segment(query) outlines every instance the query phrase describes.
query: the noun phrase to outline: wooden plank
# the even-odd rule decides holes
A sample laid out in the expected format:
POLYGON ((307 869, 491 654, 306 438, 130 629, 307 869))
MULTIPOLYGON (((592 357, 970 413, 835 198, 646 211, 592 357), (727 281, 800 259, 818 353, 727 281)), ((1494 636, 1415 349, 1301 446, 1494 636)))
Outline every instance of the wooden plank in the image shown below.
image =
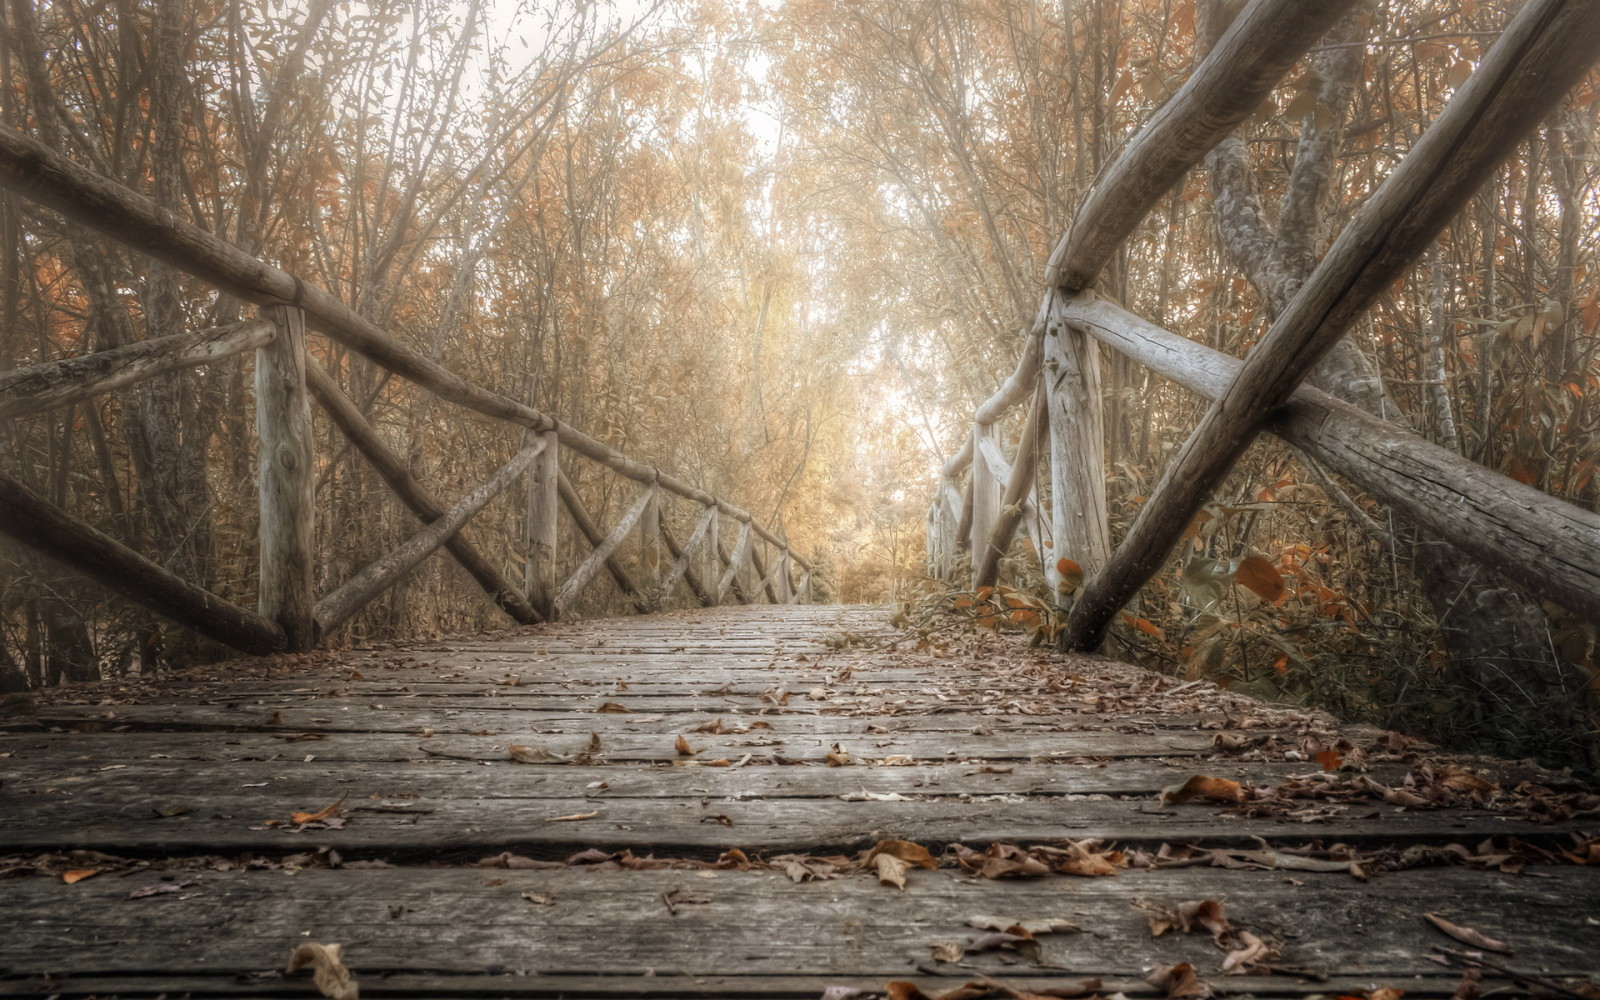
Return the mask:
MULTIPOLYGON (((688 871, 542 871, 442 869, 343 871, 308 868, 287 879, 281 872, 142 872, 128 878, 94 878, 69 886, 44 878, 12 879, 5 888, 15 910, 29 915, 0 941, 0 964, 15 975, 50 973, 227 973, 280 968, 292 948, 305 939, 343 942, 352 970, 376 986, 388 972, 520 970, 529 977, 598 973, 666 976, 662 990, 694 990, 690 977, 736 970, 742 975, 830 974, 929 980, 916 972, 934 942, 970 938, 967 917, 977 914, 1068 917, 1084 931, 1040 936, 1040 963, 1055 970, 1140 979, 1152 965, 1186 961, 1220 987, 1222 954, 1205 933, 1150 936, 1147 916, 1130 898, 1166 905, 1222 897, 1229 920, 1281 944, 1283 965, 1386 982, 1441 972, 1427 957, 1435 946, 1457 946, 1420 918, 1431 909, 1513 943, 1516 965, 1551 977, 1595 972, 1594 932, 1583 919, 1600 901, 1600 878, 1592 869, 1551 869, 1549 879, 1455 870, 1401 872, 1367 885, 1345 876, 1306 876, 1293 888, 1276 872, 1134 871, 1110 878, 969 883, 945 871, 913 871, 904 892, 879 886, 864 872, 841 881, 793 883, 780 873, 723 871, 705 880, 688 871), (130 891, 162 883, 164 877, 190 885, 189 892, 129 901, 130 891), (699 900, 669 910, 661 896, 672 891, 699 900), (83 913, 95 913, 95 929, 85 933, 83 913), (548 906, 529 902, 525 893, 549 899, 548 906)), ((958 974, 1023 975, 1044 970, 1002 961, 1016 955, 973 953, 958 974)), ((1251 993, 1280 979, 1249 979, 1251 993)))
POLYGON ((557 571, 559 536, 558 522, 560 506, 559 487, 559 438, 554 431, 544 433, 545 448, 529 473, 525 536, 525 585, 529 602, 543 619, 554 620, 556 615, 557 571))
POLYGON ((286 648, 287 640, 279 624, 238 606, 180 578, 163 567, 62 510, 12 478, 0 474, 0 532, 90 577, 106 588, 185 627, 243 652, 262 655, 286 648))
MULTIPOLYGON (((1589 618, 1600 619, 1600 547, 1589 541, 1600 537, 1600 516, 1518 482, 1435 445, 1393 423, 1379 419, 1312 386, 1302 385, 1266 425, 1268 430, 1295 445, 1393 507, 1405 521, 1420 526, 1508 576, 1536 594, 1589 618)), ((1243 362, 1149 323, 1109 301, 1076 301, 1065 306, 1064 316, 1107 345, 1209 400, 1219 398, 1243 362)))
POLYGON ((1600 22, 1588 4, 1571 0, 1531 0, 1518 14, 1410 152, 1360 208, 1300 290, 1248 356, 1228 389, 1216 400, 1165 471, 1110 563, 1090 580, 1072 610, 1063 639, 1070 648, 1093 649, 1101 643, 1114 615, 1161 566, 1174 544, 1273 411, 1288 400, 1316 363, 1369 304, 1396 280, 1498 166, 1600 56, 1600 22))
POLYGON ((530 465, 546 445, 545 437, 529 437, 517 455, 486 482, 475 489, 439 518, 419 530, 389 553, 371 563, 317 603, 316 620, 321 636, 328 636, 370 601, 396 583, 453 536, 530 465))
MULTIPOLYGON (((1046 397, 1042 386, 1036 386, 1034 401, 1023 426, 1018 446, 1018 461, 1009 476, 999 515, 992 531, 980 554, 975 579, 975 587, 994 586, 998 581, 1000 557, 1009 552, 1016 530, 1023 518, 1025 505, 1037 474, 1039 429, 1045 418, 1046 397)), ((1047 558, 1041 544, 1039 551, 1041 561, 1047 558)))
POLYGON ((177 369, 203 366, 268 344, 277 331, 269 320, 255 319, 190 333, 149 339, 94 353, 16 369, 0 374, 0 420, 16 418, 52 408, 73 404, 177 369))
MULTIPOLYGON (((308 388, 335 425, 374 468, 400 500, 426 525, 446 515, 447 508, 411 474, 408 464, 395 454, 361 412, 313 358, 307 357, 306 375, 308 388)), ((446 539, 445 548, 506 614, 522 625, 542 620, 532 604, 520 594, 510 580, 460 532, 446 539)))
POLYGON ((274 326, 275 336, 256 351, 255 386, 258 443, 259 555, 258 611, 262 616, 282 627, 289 652, 308 651, 318 639, 314 617, 315 521, 314 459, 309 398, 307 394, 304 313, 296 307, 272 304, 260 312, 274 326))
POLYGON ((1069 231, 1054 248, 1047 265, 1046 282, 1071 294, 1091 286, 1119 247, 1166 192, 1217 143, 1253 114, 1296 61, 1353 6, 1353 0, 1328 0, 1310 5, 1301 0, 1256 0, 1245 9, 1172 98, 1165 102, 1102 172, 1080 206, 1069 231))
POLYGON ((602 565, 612 558, 613 554, 622 541, 633 531, 656 496, 656 489, 653 485, 646 488, 634 504, 562 585, 555 598, 555 604, 559 614, 564 612, 591 581, 602 565))

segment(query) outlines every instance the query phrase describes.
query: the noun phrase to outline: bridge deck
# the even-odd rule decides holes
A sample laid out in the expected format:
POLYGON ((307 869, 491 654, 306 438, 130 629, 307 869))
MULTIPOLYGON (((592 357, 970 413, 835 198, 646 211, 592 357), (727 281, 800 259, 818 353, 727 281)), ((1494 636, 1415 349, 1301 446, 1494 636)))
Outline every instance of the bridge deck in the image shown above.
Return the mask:
MULTIPOLYGON (((1103 661, 1057 659, 996 637, 937 637, 923 648, 890 629, 881 608, 744 607, 555 626, 359 654, 250 661, 155 685, 72 692, 0 734, 0 996, 318 995, 308 978, 280 975, 290 951, 305 940, 339 943, 366 996, 818 996, 831 986, 882 992, 889 980, 915 980, 930 997, 973 980, 1062 988, 1097 976, 1102 994, 1196 995, 1143 982, 1153 967, 1187 963, 1216 994, 1295 996, 1400 987, 1409 996, 1451 996, 1461 978, 1437 949, 1474 950, 1424 920, 1432 912, 1515 948, 1486 958, 1538 988, 1600 971, 1600 867, 1525 861, 1600 859, 1600 841, 1579 846, 1594 817, 1535 823, 1526 813, 1593 808, 1577 796, 1505 796, 1395 740, 1103 661), (939 866, 905 871, 903 891, 858 862, 877 842, 900 838, 930 848, 939 866), (1242 782, 1251 802, 1169 801, 1160 794, 1196 774, 1242 782), (1228 925, 1153 934, 1187 903, 1217 900, 1228 925), (1000 921, 1070 921, 1030 943, 973 927, 985 914, 1000 921), (1007 851, 1101 837, 1122 851, 1007 851), (1252 976, 1224 975, 1223 963, 1256 940, 1267 950, 1240 963, 1252 976), (1318 751, 1344 775, 1296 780, 1319 769, 1318 751), (1116 874, 1017 876, 1060 867, 1116 874), (1356 770, 1375 782, 1358 794, 1356 770)), ((1507 788, 1528 775, 1502 764, 1487 775, 1507 788)))

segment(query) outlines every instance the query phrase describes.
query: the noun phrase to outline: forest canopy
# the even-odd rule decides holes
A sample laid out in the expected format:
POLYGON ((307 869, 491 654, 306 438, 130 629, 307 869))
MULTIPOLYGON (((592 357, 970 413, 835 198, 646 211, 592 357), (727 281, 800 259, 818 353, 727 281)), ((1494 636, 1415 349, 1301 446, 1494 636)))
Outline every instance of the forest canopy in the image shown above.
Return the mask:
MULTIPOLYGON (((1238 0, 787 0, 272 2, 5 0, 0 15, 0 121, 240 248, 327 290, 413 350, 745 508, 817 562, 826 599, 917 602, 951 588, 926 576, 924 519, 944 462, 967 438, 975 409, 1015 367, 1040 304, 1046 261, 1093 182, 1132 134, 1181 86, 1238 0)), ((1416 532, 1361 489, 1277 440, 1258 440, 1113 636, 1109 651, 1191 677, 1592 766, 1596 627, 1416 532), (1277 601, 1234 581, 1244 560, 1261 559, 1294 593, 1277 601)), ((1477 463, 1590 511, 1600 509, 1600 311, 1596 77, 1591 72, 1317 371, 1320 386, 1477 463)), ((1207 346, 1243 358, 1353 211, 1394 169, 1522 4, 1481 0, 1371 0, 1355 6, 1227 141, 1167 193, 1100 279, 1096 293, 1207 346)), ((6 425, 0 451, 5 473, 179 574, 247 607, 256 599, 256 440, 250 362, 235 357, 6 425)), ((11 193, 0 190, 0 370, 242 320, 254 307, 11 193)), ((0 670, 38 685, 192 662, 216 652, 9 541, 0 578, 0 670)), ((454 498, 475 487, 517 451, 517 436, 441 401, 332 341, 312 337, 311 351, 421 481, 454 498)), ((1206 401, 1109 351, 1103 355, 1107 491, 1113 540, 1122 534, 1204 409, 1206 401)), ((412 532, 414 521, 357 453, 319 416, 316 449, 318 584, 344 580, 412 532)), ((436 559, 354 619, 343 642, 408 637, 492 625, 496 610, 448 559, 436 559)), ((500 502, 473 522, 474 535, 519 578, 523 505, 500 502)), ((610 525, 634 500, 624 483, 575 461, 566 471, 596 520, 610 525)), ((1005 562, 1017 591, 1055 599, 1025 542, 1005 562)), ((600 587, 581 610, 614 610, 621 595, 600 587)), ((665 513, 686 534, 696 515, 681 504, 665 513)), ((1020 434, 1021 412, 1001 425, 1009 449, 1020 434)), ((624 557, 642 565, 661 556, 643 546, 624 557)))

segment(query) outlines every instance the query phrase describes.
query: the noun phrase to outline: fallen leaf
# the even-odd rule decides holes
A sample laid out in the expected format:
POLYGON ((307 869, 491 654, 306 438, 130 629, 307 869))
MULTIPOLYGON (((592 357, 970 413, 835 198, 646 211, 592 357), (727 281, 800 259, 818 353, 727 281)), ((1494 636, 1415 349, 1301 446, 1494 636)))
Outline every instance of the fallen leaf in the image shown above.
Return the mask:
POLYGON ((1513 948, 1474 929, 1453 923, 1435 913, 1424 913, 1423 918, 1438 930, 1458 940, 1478 948, 1509 955, 1515 953, 1513 948))
POLYGON ((537 905, 546 906, 551 906, 555 904, 555 899, 552 895, 529 892, 521 893, 521 898, 537 905))
POLYGON ((618 703, 611 701, 607 701, 597 708, 596 711, 602 713, 625 714, 632 714, 632 710, 625 707, 618 703))
POLYGON ((573 762, 574 758, 569 755, 559 754, 537 745, 523 745, 513 744, 508 747, 508 753, 511 759, 517 762, 527 764, 557 764, 573 762))
POLYGON ((1249 966, 1268 957, 1271 949, 1263 940, 1246 930, 1239 930, 1238 937, 1240 946, 1226 955, 1222 964, 1222 972, 1230 974, 1243 974, 1249 971, 1249 966))
POLYGON ((1160 798, 1163 804, 1181 804, 1196 799, 1206 799, 1236 803, 1244 801, 1246 797, 1244 790, 1238 783, 1227 779, 1198 775, 1193 775, 1180 786, 1171 786, 1160 792, 1160 798))
POLYGON ((321 993, 332 1000, 359 1000, 359 987, 351 973, 342 963, 341 956, 342 946, 336 943, 328 944, 307 941, 297 946, 292 952, 285 973, 292 973, 307 966, 311 966, 314 983, 321 993))
POLYGON ((675 742, 675 748, 677 753, 681 756, 693 756, 697 751, 693 749, 683 735, 679 735, 675 742))
POLYGON ((930 946, 933 960, 941 962, 954 963, 960 962, 965 954, 965 950, 959 942, 936 942, 930 946))
POLYGON ((910 797, 896 792, 882 793, 863 790, 841 794, 839 798, 844 801, 864 801, 887 802, 912 801, 910 797))
POLYGON ((978 915, 967 918, 968 925, 978 929, 1014 933, 1026 936, 1033 936, 1056 933, 1082 933, 1082 928, 1071 921, 1059 918, 1043 918, 1021 919, 1002 916, 978 915))
POLYGON ((880 885, 893 885, 902 890, 905 888, 905 875, 911 866, 909 862, 889 854, 874 855, 869 862, 875 869, 880 885))
POLYGON ((341 799, 313 813, 301 812, 291 812, 290 817, 290 822, 300 825, 327 820, 336 814, 345 799, 341 796, 341 799))
POLYGON ((1191 964, 1182 963, 1172 966, 1158 966, 1144 980, 1162 991, 1170 998, 1205 997, 1210 995, 1210 990, 1200 981, 1191 964))
POLYGON ((595 818, 600 815, 599 810, 588 812, 565 815, 552 818, 548 821, 552 822, 579 821, 595 818))
POLYGON ((62 875, 62 881, 66 884, 72 884, 94 876, 100 873, 100 869, 78 869, 65 871, 62 875))

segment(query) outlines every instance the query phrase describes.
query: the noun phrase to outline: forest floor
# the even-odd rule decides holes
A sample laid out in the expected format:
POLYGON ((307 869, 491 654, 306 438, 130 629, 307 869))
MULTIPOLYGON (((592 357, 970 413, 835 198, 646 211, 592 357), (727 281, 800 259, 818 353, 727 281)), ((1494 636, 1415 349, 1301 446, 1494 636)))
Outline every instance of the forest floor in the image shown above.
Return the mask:
POLYGON ((1399 735, 1344 725, 1099 658, 1057 656, 994 633, 919 636, 894 629, 882 607, 731 607, 558 625, 346 653, 236 661, 156 681, 59 689, 29 715, 0 720, 0 996, 318 996, 453 996, 929 998, 1127 996, 1600 996, 1600 799, 1528 765, 1446 756, 1399 735), (285 974, 292 953, 317 971, 285 974))

